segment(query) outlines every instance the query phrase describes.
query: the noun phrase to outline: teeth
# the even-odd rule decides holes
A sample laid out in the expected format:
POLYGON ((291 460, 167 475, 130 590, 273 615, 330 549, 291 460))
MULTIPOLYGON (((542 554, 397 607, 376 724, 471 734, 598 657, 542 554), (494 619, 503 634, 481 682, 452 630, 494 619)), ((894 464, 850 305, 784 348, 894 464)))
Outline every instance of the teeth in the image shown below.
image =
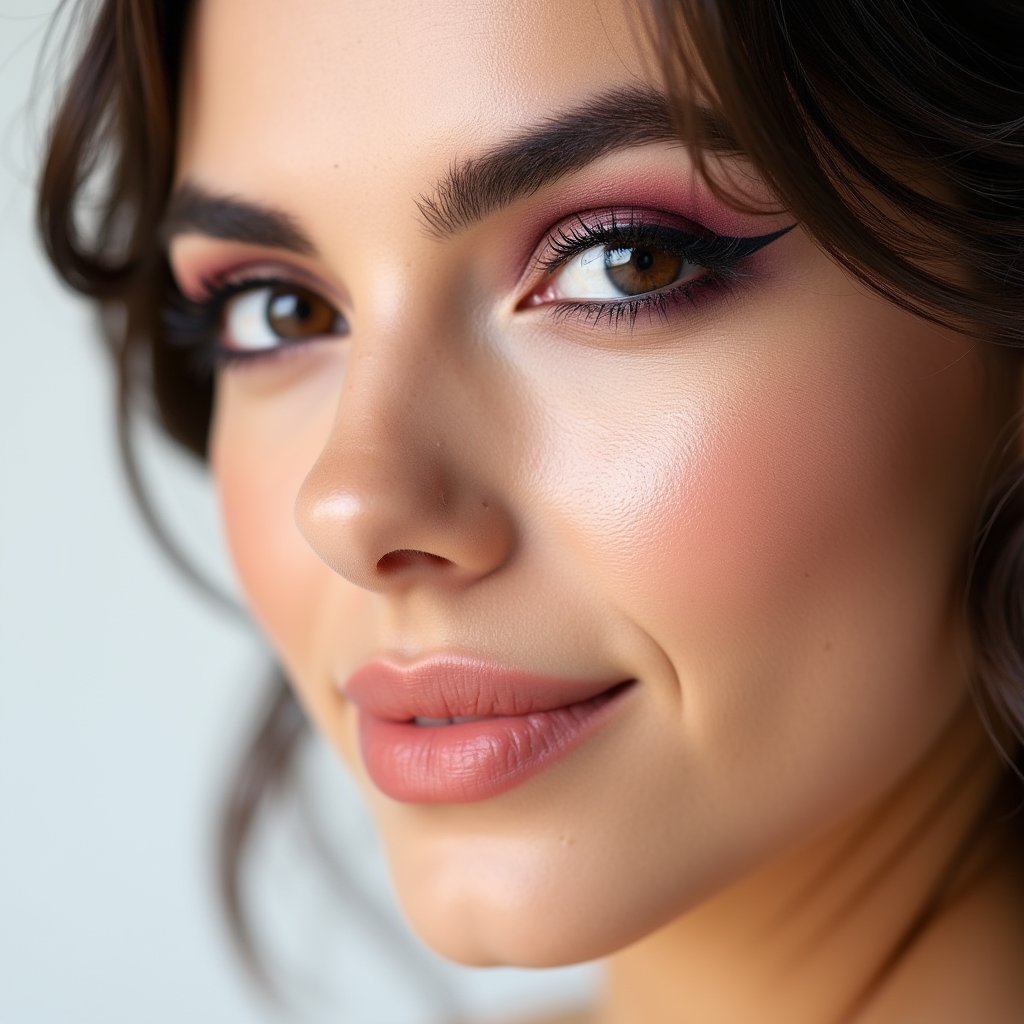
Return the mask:
POLYGON ((476 721, 481 720, 482 716, 456 716, 451 718, 440 718, 418 717, 414 719, 416 725, 431 728, 476 721))

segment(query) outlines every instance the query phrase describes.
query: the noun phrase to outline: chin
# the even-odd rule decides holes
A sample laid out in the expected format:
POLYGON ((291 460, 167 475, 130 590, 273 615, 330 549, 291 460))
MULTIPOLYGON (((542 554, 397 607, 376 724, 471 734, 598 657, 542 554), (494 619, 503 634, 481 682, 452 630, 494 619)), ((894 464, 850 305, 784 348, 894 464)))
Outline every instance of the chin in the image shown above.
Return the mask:
POLYGON ((438 955, 454 963, 472 967, 554 968, 578 964, 603 958, 623 948, 642 936, 643 932, 620 931, 609 922, 587 922, 567 921, 552 913, 539 914, 534 908, 524 908, 518 913, 496 914, 485 909, 475 913, 418 912, 406 906, 407 919, 420 940, 438 955))
POLYGON ((506 844, 478 837, 464 839, 462 855, 446 858, 441 848, 428 855, 399 849, 391 855, 392 879, 405 917, 418 937, 439 956, 465 966, 560 967, 603 958, 628 946, 666 924, 699 900, 697 893, 672 892, 667 899, 664 885, 631 886, 617 868, 609 875, 601 857, 581 858, 577 852, 533 837, 506 844))

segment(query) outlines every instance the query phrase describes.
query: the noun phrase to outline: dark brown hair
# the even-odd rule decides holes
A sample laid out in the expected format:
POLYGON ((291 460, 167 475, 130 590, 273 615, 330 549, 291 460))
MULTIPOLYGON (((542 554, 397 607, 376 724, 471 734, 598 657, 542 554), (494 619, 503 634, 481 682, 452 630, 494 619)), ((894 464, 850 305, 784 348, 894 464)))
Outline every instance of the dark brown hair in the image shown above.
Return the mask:
MULTIPOLYGON (((903 308, 997 344, 1019 347, 1024 343, 1024 40, 1024 6, 1014 0, 977 0, 968 5, 899 4, 849 0, 651 0, 649 21, 683 137, 695 143, 700 168, 702 120, 694 102, 694 82, 720 110, 759 172, 826 253, 869 286, 903 308)), ((152 414, 168 436, 204 460, 213 390, 165 340, 160 313, 170 277, 157 235, 173 171, 179 71, 190 4, 180 0, 101 0, 88 27, 53 122, 39 187, 38 226, 51 262, 66 283, 98 303, 118 382, 117 431, 130 486, 144 516, 167 553, 198 581, 156 515, 142 485, 133 442, 136 419, 152 414)), ((1009 755, 1019 747, 1024 727, 1024 491, 1012 465, 982 512, 967 590, 968 612, 977 649, 976 680, 979 704, 994 726, 1010 732, 1009 755)), ((220 843, 220 884, 234 934, 251 965, 257 963, 240 896, 240 864, 265 795, 287 772, 308 725, 279 672, 227 796, 220 843)))

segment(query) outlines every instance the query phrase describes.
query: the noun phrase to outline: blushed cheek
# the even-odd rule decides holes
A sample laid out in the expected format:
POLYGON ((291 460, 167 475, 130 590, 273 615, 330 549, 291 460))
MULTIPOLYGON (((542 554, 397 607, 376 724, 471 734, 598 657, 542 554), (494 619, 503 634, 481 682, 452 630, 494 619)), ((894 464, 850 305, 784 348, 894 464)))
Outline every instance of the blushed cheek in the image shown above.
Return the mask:
POLYGON ((260 444, 258 433, 246 427, 245 416, 221 415, 215 419, 211 442, 211 466, 230 554, 254 619, 262 629, 295 682, 309 676, 308 660, 315 649, 316 614, 310 614, 326 568, 316 557, 297 528, 294 517, 294 500, 305 473, 303 460, 281 448, 260 444))
POLYGON ((969 528, 978 499, 978 474, 992 440, 981 366, 967 354, 951 368, 949 336, 901 317, 875 326, 874 338, 817 337, 817 352, 803 365, 790 349, 787 364, 748 380, 738 377, 688 419, 695 436, 665 436, 645 447, 662 458, 644 496, 620 525, 613 577, 630 592, 638 616, 683 664, 698 673, 711 661, 744 657, 748 664, 798 656, 852 639, 851 627, 894 626, 905 608, 917 625, 923 608, 938 619, 953 601, 952 587, 966 557, 969 528))
POLYGON ((703 438, 696 458, 689 458, 674 477, 666 475, 664 491, 636 534, 652 540, 661 557, 644 560, 662 585, 651 589, 655 621, 670 617, 680 624, 689 623, 705 641, 737 642, 756 622, 782 614, 791 598, 800 599, 807 580, 820 571, 822 555, 851 543, 869 482, 849 472, 826 439, 831 430, 816 429, 813 407, 795 395, 770 403, 763 393, 747 404, 743 423, 715 421, 703 438))

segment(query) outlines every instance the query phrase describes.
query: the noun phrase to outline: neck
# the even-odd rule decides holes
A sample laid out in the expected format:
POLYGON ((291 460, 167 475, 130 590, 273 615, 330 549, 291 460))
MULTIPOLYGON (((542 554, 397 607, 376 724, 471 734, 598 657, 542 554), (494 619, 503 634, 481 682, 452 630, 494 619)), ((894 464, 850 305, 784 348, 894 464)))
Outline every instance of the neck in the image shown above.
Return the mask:
POLYGON ((601 1024, 708 1022, 784 1021, 791 1024, 853 1021, 909 951, 934 927, 965 888, 977 883, 979 865, 1000 849, 988 807, 1004 770, 973 710, 968 708, 906 777, 881 799, 843 827, 749 876, 610 960, 601 1024))

